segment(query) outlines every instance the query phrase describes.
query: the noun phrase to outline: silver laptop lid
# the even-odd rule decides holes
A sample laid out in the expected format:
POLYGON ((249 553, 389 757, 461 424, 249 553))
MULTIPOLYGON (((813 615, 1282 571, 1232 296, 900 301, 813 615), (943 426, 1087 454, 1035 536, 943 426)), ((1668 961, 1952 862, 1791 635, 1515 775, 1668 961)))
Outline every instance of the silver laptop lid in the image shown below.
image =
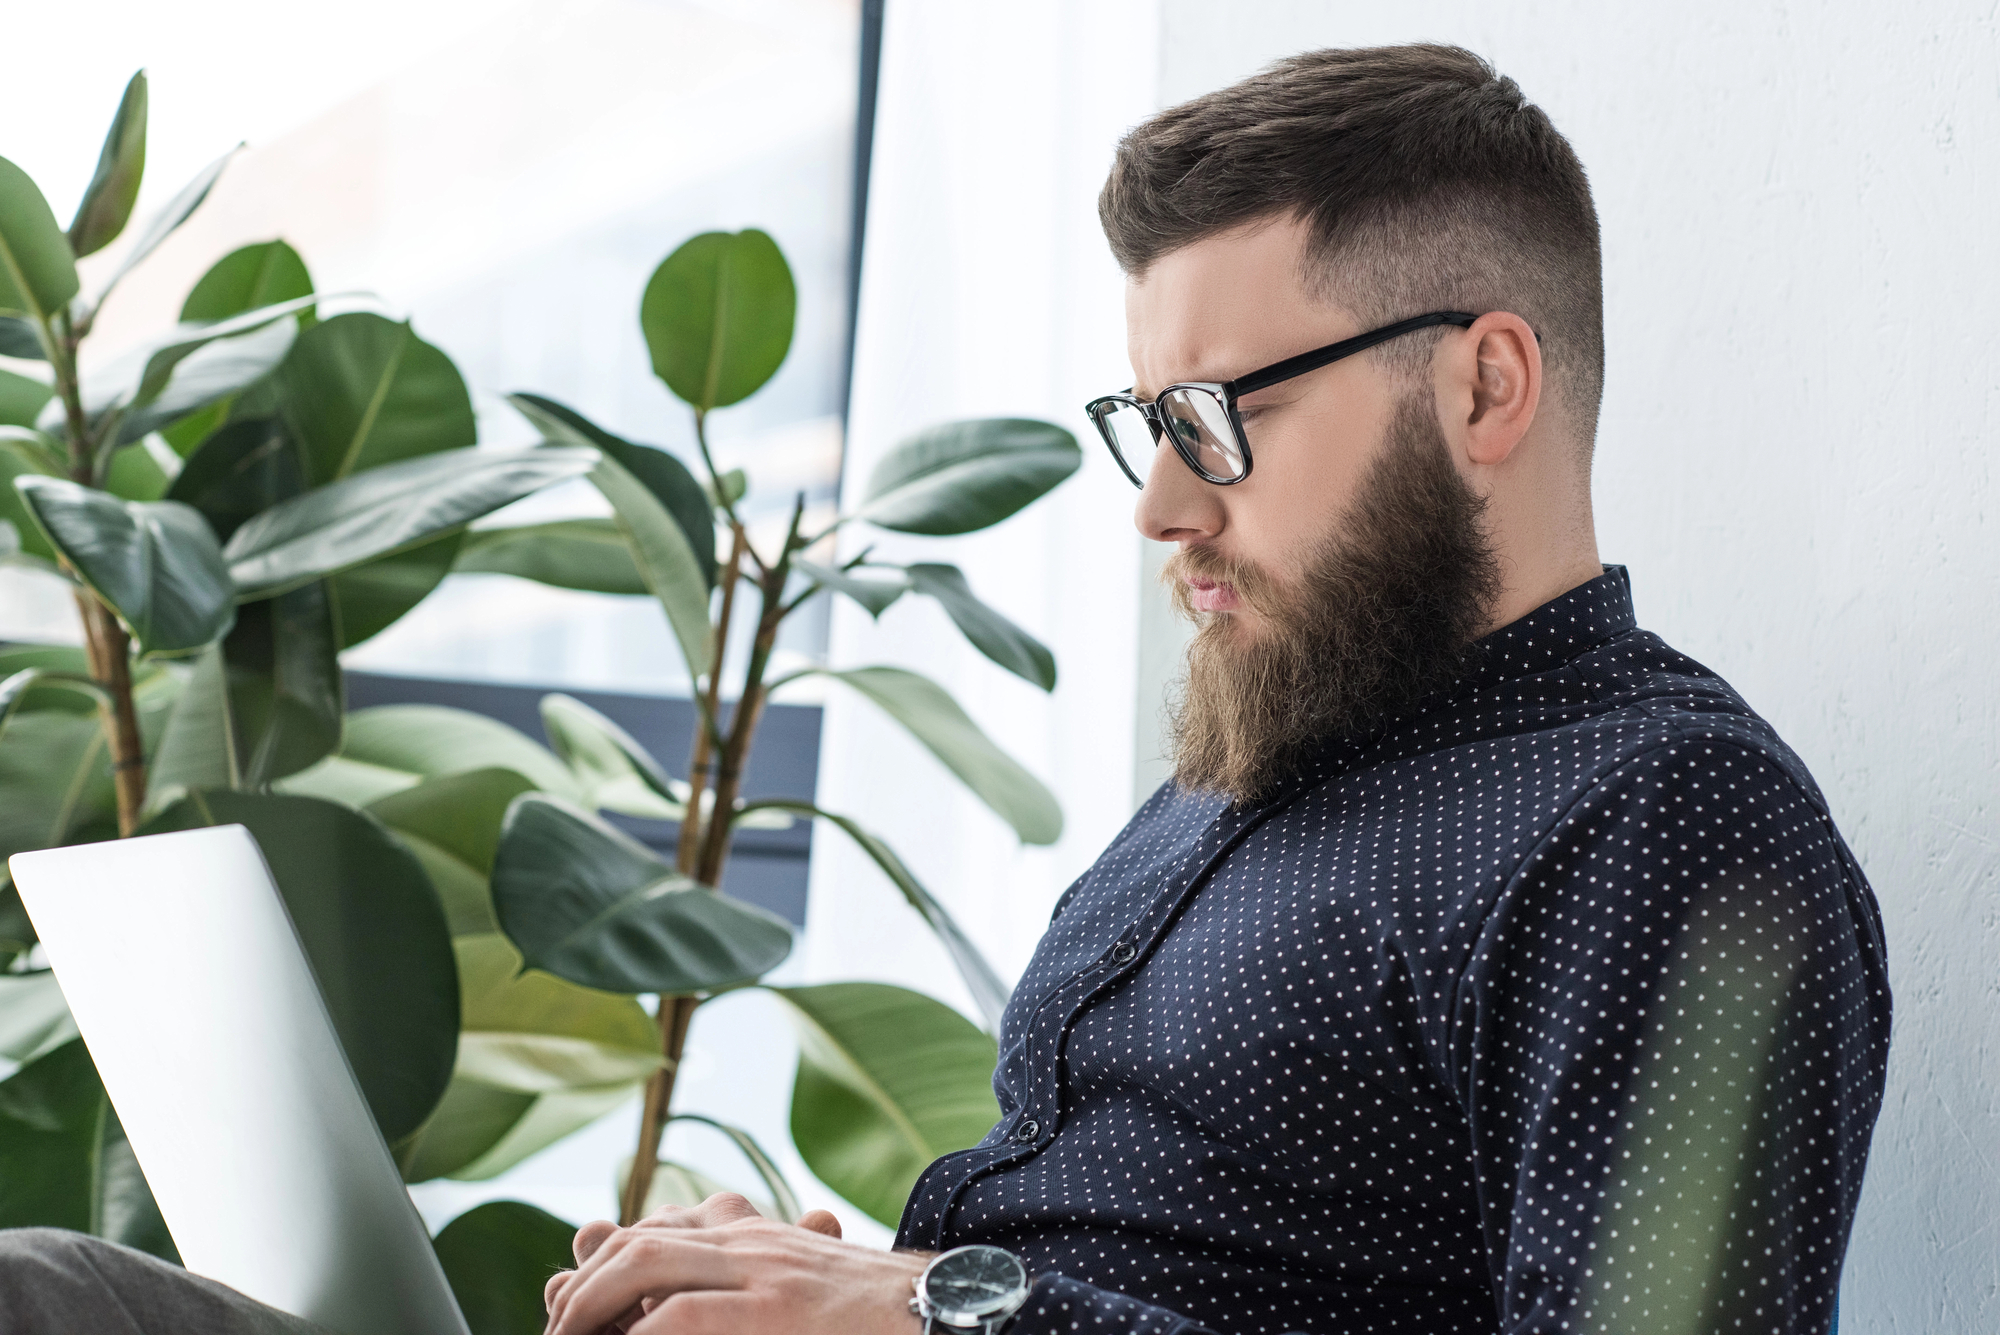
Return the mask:
POLYGON ((348 1335, 465 1335, 466 1328, 428 1238, 350 1069, 296 932, 252 835, 235 825, 15 855, 12 876, 186 1266, 272 1306, 348 1335))

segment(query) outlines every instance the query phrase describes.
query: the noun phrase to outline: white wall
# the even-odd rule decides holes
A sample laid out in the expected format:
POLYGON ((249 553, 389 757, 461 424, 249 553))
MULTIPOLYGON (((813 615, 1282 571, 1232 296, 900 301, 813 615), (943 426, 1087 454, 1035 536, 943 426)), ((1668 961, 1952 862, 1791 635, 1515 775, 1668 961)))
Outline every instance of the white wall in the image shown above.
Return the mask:
POLYGON ((1437 39, 1470 45, 1515 78, 1569 136, 1592 176, 1605 237, 1609 367, 1595 491, 1603 556, 1630 565, 1641 622, 1726 675, 1807 760, 1875 886, 1885 914, 1897 1011, 1889 1083, 1843 1289, 1842 1331, 1980 1335, 2000 1328, 2000 680, 2000 557, 1993 456, 2000 433, 2000 42, 1990 4, 1798 5, 1736 2, 1614 7, 1584 0, 1369 3, 1163 0, 1162 98, 1168 104, 1236 80, 1274 57, 1313 47, 1437 39))

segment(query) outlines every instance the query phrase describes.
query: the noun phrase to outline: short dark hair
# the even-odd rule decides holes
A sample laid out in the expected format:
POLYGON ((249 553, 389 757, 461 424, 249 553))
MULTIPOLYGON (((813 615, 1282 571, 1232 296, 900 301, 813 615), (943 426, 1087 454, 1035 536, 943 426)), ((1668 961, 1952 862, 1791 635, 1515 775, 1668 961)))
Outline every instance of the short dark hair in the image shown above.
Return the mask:
MULTIPOLYGON (((1419 45, 1311 51, 1278 62, 1246 80, 1159 113, 1124 136, 1098 206, 1115 257, 1128 276, 1141 277, 1157 258, 1199 239, 1274 215, 1293 215, 1307 225, 1320 291, 1374 325, 1438 309, 1513 311, 1540 334, 1550 389, 1567 402, 1587 446, 1594 433, 1603 380, 1602 278, 1598 220, 1583 166, 1546 114, 1480 56, 1454 45, 1419 45)), ((1381 354, 1404 368, 1425 364, 1438 336, 1418 336, 1385 344, 1381 354)))

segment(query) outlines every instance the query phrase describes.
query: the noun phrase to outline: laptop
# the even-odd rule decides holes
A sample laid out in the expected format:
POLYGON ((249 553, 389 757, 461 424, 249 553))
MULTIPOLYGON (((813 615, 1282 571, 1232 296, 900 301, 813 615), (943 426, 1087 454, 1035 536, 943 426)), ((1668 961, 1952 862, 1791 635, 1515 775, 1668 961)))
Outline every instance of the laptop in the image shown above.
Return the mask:
POLYGON ((444 1274, 345 1056, 307 957, 257 844, 244 826, 232 825, 20 854, 9 859, 14 881, 187 1269, 343 1335, 469 1335, 444 1274))

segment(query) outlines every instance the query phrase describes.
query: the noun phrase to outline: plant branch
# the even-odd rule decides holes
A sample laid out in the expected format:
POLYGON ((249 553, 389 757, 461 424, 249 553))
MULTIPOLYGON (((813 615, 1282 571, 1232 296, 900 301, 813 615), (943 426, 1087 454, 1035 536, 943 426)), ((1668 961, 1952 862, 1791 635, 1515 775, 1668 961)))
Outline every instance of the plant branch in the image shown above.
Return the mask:
MULTIPOLYGON (((145 758, 132 693, 130 639, 114 612, 78 581, 75 596, 84 631, 86 654, 93 678, 105 693, 98 712, 112 763, 120 837, 130 836, 137 829, 146 794, 145 758)), ((38 330, 63 403, 67 433, 67 460, 72 481, 95 487, 100 481, 82 403, 75 358, 80 340, 66 308, 56 313, 54 321, 38 318, 38 330)), ((66 561, 60 563, 68 574, 76 576, 66 561)))
POLYGON ((711 665, 707 683, 699 697, 700 710, 689 766, 689 792, 677 850, 677 867, 683 874, 692 875, 703 832, 701 801, 707 787, 711 761, 720 738, 719 720, 721 671, 734 611, 734 600, 747 543, 742 527, 733 523, 731 552, 720 579, 722 595, 718 620, 713 631, 711 665))
POLYGON ((740 790, 742 771, 767 696, 764 679, 779 628, 789 610, 783 597, 806 500, 802 492, 797 498, 783 546, 775 564, 765 570, 759 580, 761 611, 742 691, 732 715, 730 730, 716 770, 715 795, 693 876, 698 883, 718 886, 731 841, 733 807, 740 790))
POLYGON ((648 1080, 637 1148, 621 1200, 619 1225, 628 1227, 642 1219, 658 1159, 660 1144, 691 1019, 702 999, 697 996, 661 996, 657 1018, 661 1035, 664 1065, 648 1080))
POLYGON ((100 719, 111 757, 120 837, 128 837, 137 829, 146 796, 146 772, 142 742, 133 701, 129 637, 113 612, 87 589, 78 589, 75 595, 85 631, 86 653, 93 676, 107 697, 100 702, 100 719))

